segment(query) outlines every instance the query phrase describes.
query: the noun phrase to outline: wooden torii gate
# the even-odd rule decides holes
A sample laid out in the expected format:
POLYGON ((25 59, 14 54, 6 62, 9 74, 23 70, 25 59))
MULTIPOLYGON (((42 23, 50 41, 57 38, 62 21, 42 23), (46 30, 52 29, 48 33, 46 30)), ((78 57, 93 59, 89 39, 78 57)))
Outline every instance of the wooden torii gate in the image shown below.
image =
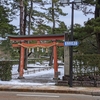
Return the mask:
POLYGON ((25 48, 40 47, 49 47, 47 48, 52 47, 53 47, 53 51, 54 61, 54 78, 58 78, 56 76, 56 72, 58 72, 58 68, 57 57, 57 46, 64 46, 64 43, 58 43, 57 40, 64 40, 64 34, 58 34, 60 35, 57 34, 55 35, 37 35, 39 36, 33 35, 17 35, 19 36, 10 35, 7 37, 11 40, 9 41, 17 42, 19 43, 13 43, 12 46, 15 47, 20 47, 20 60, 19 64, 20 62, 19 66, 20 64, 19 69, 19 78, 23 78, 24 70, 23 72, 25 62, 24 60, 25 54, 24 56, 25 52, 25 48), (51 40, 54 42, 50 43, 40 43, 42 42, 39 42, 43 40, 51 40), (25 41, 33 41, 31 40, 35 40, 38 42, 34 44, 30 44, 25 41))

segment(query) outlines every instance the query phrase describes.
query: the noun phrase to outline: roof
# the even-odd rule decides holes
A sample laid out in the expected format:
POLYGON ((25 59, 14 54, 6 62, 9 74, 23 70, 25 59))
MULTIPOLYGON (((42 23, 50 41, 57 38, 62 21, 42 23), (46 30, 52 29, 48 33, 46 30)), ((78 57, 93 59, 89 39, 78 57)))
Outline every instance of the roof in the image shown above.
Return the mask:
POLYGON ((49 35, 10 35, 7 37, 11 39, 10 40, 18 41, 25 40, 64 40, 64 34, 51 34, 49 35))

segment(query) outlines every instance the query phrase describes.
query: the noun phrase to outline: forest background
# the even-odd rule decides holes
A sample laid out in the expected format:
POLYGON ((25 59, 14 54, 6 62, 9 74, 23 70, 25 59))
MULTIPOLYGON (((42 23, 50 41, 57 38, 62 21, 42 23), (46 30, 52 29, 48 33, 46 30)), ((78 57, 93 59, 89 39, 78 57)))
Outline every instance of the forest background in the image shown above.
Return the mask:
MULTIPOLYGON (((71 29, 71 27, 68 23, 67 25, 67 19, 62 21, 60 17, 68 16, 67 14, 68 14, 67 10, 63 10, 61 9, 63 8, 65 9, 66 5, 61 5, 59 2, 59 0, 25 0, 24 2, 23 0, 24 14, 23 18, 24 26, 23 31, 25 35, 29 35, 31 34, 35 35, 54 34, 61 34, 66 32, 70 33, 71 29), (39 9, 37 8, 40 7, 39 9)), ((91 19, 91 17, 86 21, 85 21, 83 25, 75 22, 74 27, 74 40, 78 40, 79 41, 79 45, 78 47, 74 47, 74 52, 78 53, 79 54, 99 54, 100 52, 100 10, 100 1, 98 0, 84 0, 83 4, 79 6, 75 6, 75 10, 81 12, 82 12, 83 15, 87 15, 87 16, 92 14, 93 17, 91 19)), ((11 59, 12 58, 19 54, 17 50, 11 47, 11 44, 8 38, 7 37, 7 35, 20 35, 21 32, 19 27, 12 23, 12 22, 21 15, 19 15, 20 7, 20 1, 22 0, 1 0, 0 3, 0 35, 2 38, 6 38, 6 40, 4 41, 0 44, 1 48, 0 52, 1 58, 11 59)), ((58 48, 59 54, 58 56, 60 57, 62 56, 63 58, 63 48, 58 48)), ((43 51, 40 51, 41 55, 47 55, 44 53, 41 52, 43 51)), ((71 10, 69 10, 70 12, 71 14, 71 10)), ((70 35, 69 33, 69 37, 70 39, 70 35)), ((82 17, 81 20, 83 20, 82 17)), ((51 52, 47 53, 50 54, 50 53, 51 52)), ((71 22, 71 17, 70 20, 71 22)))

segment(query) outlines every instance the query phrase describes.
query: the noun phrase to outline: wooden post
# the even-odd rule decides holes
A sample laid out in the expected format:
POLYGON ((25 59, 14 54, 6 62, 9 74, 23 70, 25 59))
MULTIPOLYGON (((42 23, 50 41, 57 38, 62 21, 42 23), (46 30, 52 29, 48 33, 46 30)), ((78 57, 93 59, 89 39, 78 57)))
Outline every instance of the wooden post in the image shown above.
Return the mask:
POLYGON ((24 60, 25 48, 21 46, 20 53, 20 62, 19 73, 19 77, 17 78, 21 79, 25 77, 23 77, 24 71, 23 72, 24 67, 24 60))
POLYGON ((54 41, 55 46, 54 44, 53 49, 54 61, 54 77, 56 80, 57 77, 56 72, 58 72, 58 68, 57 57, 57 50, 56 41, 54 41))

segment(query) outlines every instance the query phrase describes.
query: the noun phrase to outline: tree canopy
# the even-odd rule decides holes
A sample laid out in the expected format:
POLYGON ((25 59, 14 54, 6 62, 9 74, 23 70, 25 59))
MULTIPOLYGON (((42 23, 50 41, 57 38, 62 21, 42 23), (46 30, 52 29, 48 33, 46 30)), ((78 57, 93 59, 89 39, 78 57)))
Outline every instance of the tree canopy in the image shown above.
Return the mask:
MULTIPOLYGON (((23 27, 23 31, 25 35, 28 34, 61 34, 66 32, 66 31, 70 33, 71 30, 69 26, 68 28, 65 23, 59 19, 59 16, 67 16, 67 11, 65 14, 61 8, 66 6, 58 4, 59 0, 33 0, 24 0, 23 3, 23 23, 24 23, 23 27)), ((84 0, 83 4, 81 6, 77 6, 76 5, 75 10, 81 10, 85 15, 90 14, 94 14, 94 18, 90 19, 86 22, 85 21, 84 26, 77 24, 74 25, 74 40, 78 40, 80 43, 79 47, 77 48, 83 53, 89 53, 89 51, 92 53, 100 53, 100 24, 99 26, 100 20, 100 1, 98 0, 84 0), (91 8, 91 6, 93 6, 95 7, 95 11, 93 12, 91 8), (87 46, 87 50, 85 47, 82 51, 83 46, 84 48, 86 44, 87 46), (90 47, 88 49, 88 47, 90 43, 90 47)), ((3 0, 1 1, 0 2, 0 36, 3 37, 7 34, 14 34, 19 35, 20 33, 20 29, 10 23, 17 17, 21 17, 17 15, 19 13, 20 15, 20 7, 21 9, 20 2, 22 0, 3 0)), ((20 21, 19 24, 20 26, 20 21)), ((75 49, 77 49, 76 47, 75 49)))

